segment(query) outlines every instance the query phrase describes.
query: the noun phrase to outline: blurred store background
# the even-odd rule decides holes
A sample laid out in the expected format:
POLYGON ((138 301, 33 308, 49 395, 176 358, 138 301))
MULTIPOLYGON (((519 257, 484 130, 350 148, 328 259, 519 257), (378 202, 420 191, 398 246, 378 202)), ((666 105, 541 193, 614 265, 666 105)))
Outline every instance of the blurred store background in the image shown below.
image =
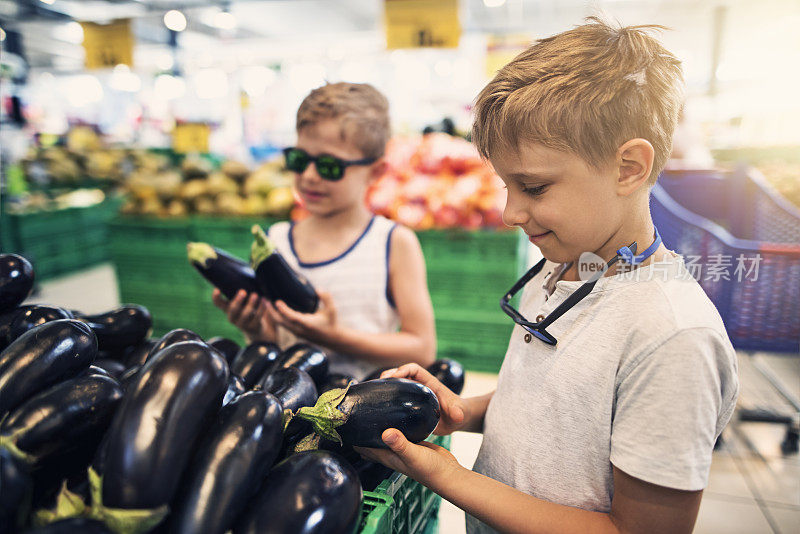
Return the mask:
MULTIPOLYGON (((739 414, 720 442, 697 532, 796 532, 800 519, 800 462, 797 457, 800 404, 800 70, 800 4, 795 0, 340 0, 213 1, 191 0, 0 0, 0 250, 25 255, 37 270, 38 290, 31 300, 98 313, 129 301, 146 306, 153 315, 155 336, 179 327, 244 341, 210 302, 210 288, 186 262, 185 242, 204 240, 244 258, 248 254, 250 224, 302 216, 279 151, 294 142, 295 111, 307 92, 329 81, 368 82, 389 97, 394 136, 388 148, 389 171, 369 192, 372 210, 417 229, 426 257, 441 356, 458 358, 468 368, 467 391, 481 393, 493 388, 512 325, 496 304, 537 251, 501 224, 505 191, 468 141, 473 99, 497 69, 535 40, 567 29, 596 14, 627 24, 657 24, 669 27, 659 37, 683 62, 688 95, 671 162, 653 196, 653 215, 668 246, 705 264, 728 267, 727 276, 698 276, 720 311, 741 357, 743 392, 739 414)), ((451 446, 463 463, 473 462, 480 438, 457 434, 451 446)), ((463 515, 445 503, 438 521, 441 533, 463 532, 463 515)))

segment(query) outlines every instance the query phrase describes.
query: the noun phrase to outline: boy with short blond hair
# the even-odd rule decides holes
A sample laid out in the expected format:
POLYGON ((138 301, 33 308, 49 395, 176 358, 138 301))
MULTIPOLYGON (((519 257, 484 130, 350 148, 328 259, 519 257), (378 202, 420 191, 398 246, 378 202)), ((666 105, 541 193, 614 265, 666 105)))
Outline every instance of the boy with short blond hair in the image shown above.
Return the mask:
POLYGON ((485 434, 474 472, 461 467, 448 451, 430 444, 411 444, 394 428, 382 434, 390 450, 365 449, 361 452, 419 480, 467 512, 468 532, 622 532, 647 533, 692 531, 707 480, 714 443, 733 413, 738 390, 736 357, 718 312, 694 279, 688 276, 681 257, 665 248, 649 213, 649 192, 668 157, 682 97, 680 62, 647 33, 652 27, 615 28, 593 17, 588 24, 540 41, 503 68, 477 98, 472 139, 506 184, 509 193, 503 217, 507 225, 521 227, 545 258, 527 273, 502 300, 502 308, 516 323, 494 393, 479 397, 460 399, 418 365, 403 366, 382 375, 417 379, 432 388, 440 400, 443 415, 435 432, 442 435, 461 429, 485 434), (607 269, 591 277, 581 269, 581 257, 588 252, 607 269), (510 297, 524 286, 519 310, 510 305, 510 297))
POLYGON ((370 212, 365 201, 368 186, 383 174, 385 167, 384 152, 390 133, 388 100, 371 85, 341 82, 325 85, 312 91, 302 102, 296 115, 297 145, 284 150, 287 168, 295 173, 295 189, 309 215, 296 223, 282 222, 270 226, 269 237, 290 265, 308 279, 318 289, 322 304, 316 314, 299 313, 280 301, 273 304, 255 294, 247 295, 243 291, 228 303, 217 289, 213 295, 214 303, 252 340, 276 342, 284 349, 298 341, 310 341, 328 350, 331 371, 360 380, 377 368, 409 362, 427 365, 433 362, 436 350, 433 311, 427 288, 425 264, 420 245, 413 231, 370 212))

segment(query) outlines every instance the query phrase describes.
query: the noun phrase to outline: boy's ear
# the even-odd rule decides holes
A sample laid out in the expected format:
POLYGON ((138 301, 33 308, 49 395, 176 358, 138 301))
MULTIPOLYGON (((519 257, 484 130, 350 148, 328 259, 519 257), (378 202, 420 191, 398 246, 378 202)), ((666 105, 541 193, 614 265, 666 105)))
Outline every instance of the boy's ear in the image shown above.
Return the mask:
POLYGON ((617 184, 619 193, 623 196, 628 196, 646 185, 653 167, 654 155, 654 149, 650 142, 640 137, 626 142, 618 149, 617 156, 619 175, 617 184))

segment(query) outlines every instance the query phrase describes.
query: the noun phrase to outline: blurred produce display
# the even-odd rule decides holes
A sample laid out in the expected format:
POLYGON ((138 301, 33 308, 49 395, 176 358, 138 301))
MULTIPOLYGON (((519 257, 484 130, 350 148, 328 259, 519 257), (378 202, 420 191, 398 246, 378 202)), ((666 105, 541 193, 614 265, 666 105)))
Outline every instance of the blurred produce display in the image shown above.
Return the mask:
POLYGON ((791 202, 796 206, 800 207, 800 163, 793 163, 776 160, 762 163, 756 167, 762 172, 769 183, 773 187, 785 198, 791 202))
POLYGON ((780 194, 795 205, 800 207, 800 146, 788 146, 749 147, 713 150, 712 152, 716 161, 724 168, 732 169, 737 165, 742 163, 754 166, 763 174, 769 184, 780 194))
POLYGON ((217 170, 211 161, 197 156, 187 156, 178 168, 163 164, 158 164, 158 160, 146 161, 133 172, 125 182, 125 191, 130 195, 122 210, 123 213, 163 217, 180 217, 192 214, 209 215, 287 217, 295 202, 292 190, 292 177, 284 168, 282 158, 266 162, 252 171, 243 163, 231 160, 223 161, 217 170))
POLYGON ((486 228, 503 229, 502 212, 506 198, 503 182, 481 158, 473 145, 464 139, 441 133, 430 133, 420 137, 399 137, 392 139, 387 147, 386 157, 388 165, 387 173, 371 187, 368 196, 368 203, 373 211, 417 230, 455 228, 473 229, 486 228))

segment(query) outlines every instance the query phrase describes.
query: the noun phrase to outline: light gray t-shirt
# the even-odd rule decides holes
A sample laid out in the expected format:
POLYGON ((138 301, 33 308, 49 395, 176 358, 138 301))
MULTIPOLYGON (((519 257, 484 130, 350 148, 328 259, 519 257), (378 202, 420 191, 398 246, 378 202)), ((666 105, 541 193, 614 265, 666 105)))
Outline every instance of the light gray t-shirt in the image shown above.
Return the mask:
MULTIPOLYGON (((671 253, 667 259, 628 273, 600 279, 592 293, 547 328, 559 342, 552 347, 534 338, 526 343, 526 330, 515 326, 499 376, 498 386, 486 413, 483 442, 473 470, 547 501, 594 511, 609 512, 613 495, 612 464, 631 476, 657 485, 684 490, 701 490, 707 484, 714 442, 732 415, 738 393, 737 360, 719 314, 697 282, 687 273, 682 257, 671 253)), ((525 287, 519 311, 532 322, 539 315, 547 315, 582 283, 558 281, 551 296, 545 286, 549 276, 559 274, 559 266, 548 262, 542 272, 525 287)), ((495 532, 486 525, 467 515, 467 530, 470 534, 495 532)))

